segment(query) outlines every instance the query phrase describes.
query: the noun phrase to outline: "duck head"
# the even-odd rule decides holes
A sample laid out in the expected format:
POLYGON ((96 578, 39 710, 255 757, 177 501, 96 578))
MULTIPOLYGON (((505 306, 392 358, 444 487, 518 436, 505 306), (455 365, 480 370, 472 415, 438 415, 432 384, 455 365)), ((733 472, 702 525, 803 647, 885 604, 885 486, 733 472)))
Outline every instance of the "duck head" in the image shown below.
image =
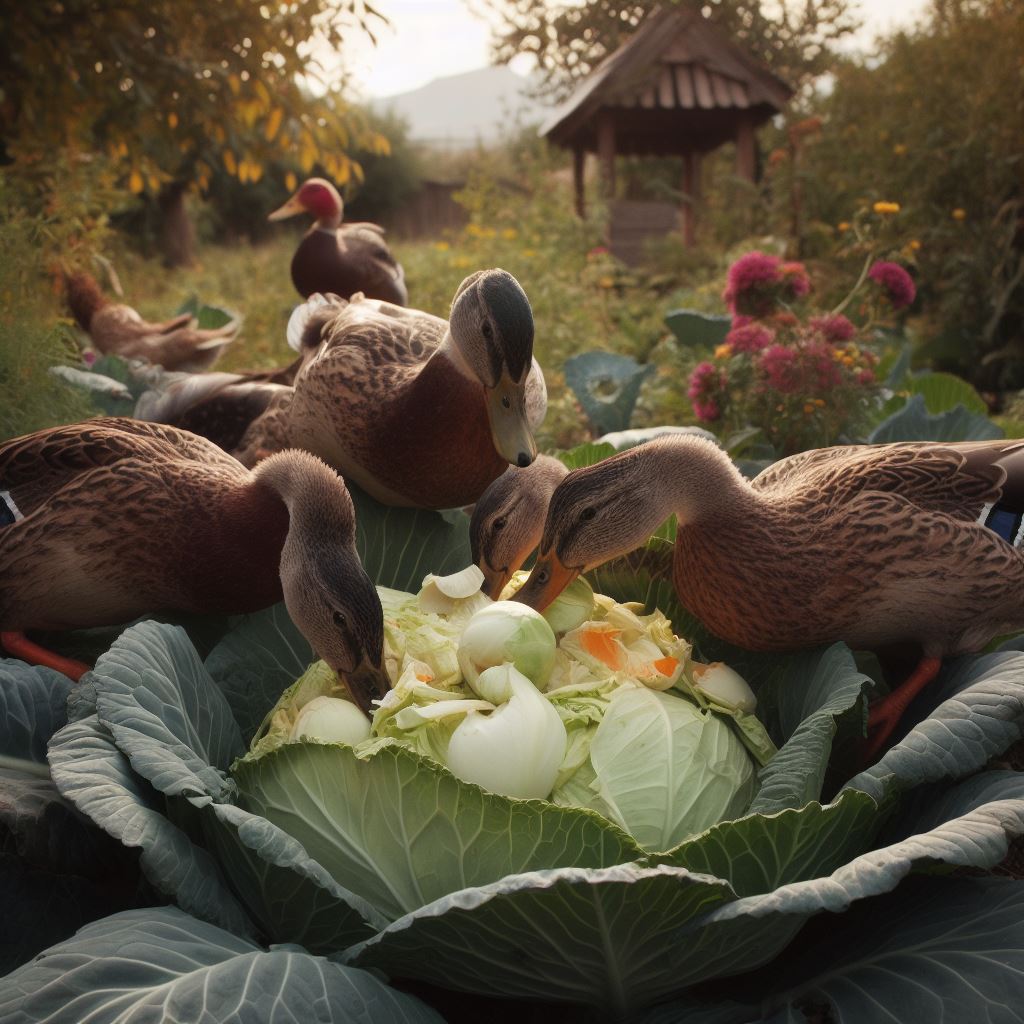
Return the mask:
POLYGON ((553 491, 569 470, 560 460, 540 454, 532 465, 524 469, 511 466, 487 488, 474 507, 470 527, 470 536, 473 559, 485 576, 483 591, 496 601, 514 572, 519 569, 541 540, 546 511, 553 491))
POLYGON ((528 467, 536 457, 537 449, 527 417, 526 384, 532 365, 534 326, 532 311, 526 294, 512 275, 499 268, 477 272, 464 280, 455 294, 449 319, 451 342, 458 361, 468 374, 480 382, 484 389, 487 413, 495 450, 513 466, 528 467))
POLYGON ((268 220, 282 220, 303 213, 308 213, 316 216, 318 227, 336 228, 341 224, 343 213, 343 200, 334 186, 327 179, 311 178, 304 182, 288 201, 268 216, 268 220))
POLYGON ((668 516, 659 503, 644 500, 651 487, 651 474, 639 456, 639 449, 633 449, 594 465, 570 472, 552 493, 545 520, 537 559, 529 577, 513 598, 541 611, 551 604, 577 576, 642 545, 668 516))
POLYGON ((259 464, 254 472, 256 479, 278 491, 289 510, 289 528, 281 554, 279 569, 285 603, 290 617, 321 658, 344 679, 357 705, 370 716, 373 700, 385 697, 391 685, 383 666, 383 612, 377 591, 362 566, 355 547, 356 520, 352 500, 340 477, 312 454, 292 450, 273 455, 259 464))

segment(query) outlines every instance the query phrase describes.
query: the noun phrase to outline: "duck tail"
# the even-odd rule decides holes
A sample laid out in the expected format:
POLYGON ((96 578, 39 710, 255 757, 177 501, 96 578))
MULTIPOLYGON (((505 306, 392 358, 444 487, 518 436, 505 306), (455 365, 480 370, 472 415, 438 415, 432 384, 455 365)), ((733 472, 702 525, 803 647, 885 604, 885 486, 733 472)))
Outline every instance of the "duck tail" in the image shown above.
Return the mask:
POLYGON ((348 305, 350 301, 333 294, 312 293, 305 301, 294 309, 289 319, 286 332, 287 342, 292 349, 301 354, 320 346, 322 328, 342 309, 348 305))
POLYGON ((64 275, 64 283, 66 298, 69 309, 79 326, 88 333, 91 320, 94 314, 99 310, 110 304, 108 299, 104 296, 94 277, 84 271, 64 275))

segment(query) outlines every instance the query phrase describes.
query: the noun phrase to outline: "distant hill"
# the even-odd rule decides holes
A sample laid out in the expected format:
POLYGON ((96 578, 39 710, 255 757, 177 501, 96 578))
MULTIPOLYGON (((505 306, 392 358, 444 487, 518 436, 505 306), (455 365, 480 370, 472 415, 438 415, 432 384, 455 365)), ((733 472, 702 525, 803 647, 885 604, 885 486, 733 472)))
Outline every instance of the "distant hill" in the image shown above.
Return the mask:
POLYGON ((373 105, 377 110, 395 112, 410 124, 410 138, 416 141, 455 149, 496 141, 517 123, 541 123, 548 108, 525 94, 531 84, 530 79, 517 75, 505 66, 485 68, 437 79, 415 90, 374 100, 373 105))

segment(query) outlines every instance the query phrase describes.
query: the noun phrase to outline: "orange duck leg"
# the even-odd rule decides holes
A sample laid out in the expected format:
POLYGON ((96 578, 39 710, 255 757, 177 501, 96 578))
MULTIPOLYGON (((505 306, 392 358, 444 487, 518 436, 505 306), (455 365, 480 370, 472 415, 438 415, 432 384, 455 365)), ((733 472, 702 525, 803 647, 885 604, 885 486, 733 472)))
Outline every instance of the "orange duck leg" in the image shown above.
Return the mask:
POLYGON ((10 656, 20 659, 30 664, 44 666, 55 670, 78 682, 83 674, 92 667, 83 662, 61 656, 29 640, 23 632, 5 631, 0 633, 0 643, 10 656))
POLYGON ((941 658, 923 656, 914 670, 904 682, 885 697, 873 702, 869 708, 868 735, 860 752, 864 765, 873 764, 886 746, 888 741, 910 703, 937 676, 941 663, 941 658))

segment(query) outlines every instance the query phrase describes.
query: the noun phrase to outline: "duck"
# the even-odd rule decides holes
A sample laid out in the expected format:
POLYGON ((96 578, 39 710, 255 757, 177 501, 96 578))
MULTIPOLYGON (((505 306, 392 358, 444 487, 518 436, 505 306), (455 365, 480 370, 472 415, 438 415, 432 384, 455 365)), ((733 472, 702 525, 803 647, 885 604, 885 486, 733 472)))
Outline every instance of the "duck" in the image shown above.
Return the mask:
POLYGON ((11 655, 47 665, 77 679, 89 666, 47 653, 25 637, 25 630, 66 630, 123 623, 146 613, 173 612, 228 614, 251 612, 283 600, 292 619, 319 656, 341 676, 364 713, 390 690, 383 664, 383 616, 379 597, 355 550, 355 508, 343 481, 323 462, 305 451, 275 453, 250 471, 206 439, 167 426, 123 418, 103 418, 40 431, 0 444, 0 641, 11 655))
POLYGON ((514 573, 521 567, 540 542, 547 509, 552 493, 569 471, 567 466, 556 457, 540 453, 533 463, 525 468, 510 466, 490 484, 473 507, 470 523, 470 542, 473 561, 483 573, 484 579, 481 590, 493 600, 497 600, 514 573))
POLYGON ((103 293, 94 277, 84 271, 65 275, 64 282, 68 306, 79 327, 88 334, 94 347, 103 355, 116 355, 128 359, 141 358, 168 370, 199 371, 211 368, 238 333, 240 325, 236 319, 217 329, 199 329, 192 314, 183 314, 163 322, 148 322, 135 309, 127 305, 114 303, 103 293))
POLYGON ((538 452, 533 432, 546 412, 547 396, 542 369, 533 357, 534 321, 527 296, 511 273, 495 268, 471 273, 456 290, 448 320, 425 312, 362 297, 309 300, 300 351, 315 351, 297 373, 292 393, 276 399, 252 425, 234 454, 249 467, 268 452, 294 447, 311 451, 379 502, 389 505, 438 509, 460 508, 473 504, 508 465, 529 466, 538 452))
POLYGON ((315 293, 333 293, 347 299, 357 292, 401 306, 408 304, 408 293, 402 268, 390 251, 384 237, 384 229, 372 223, 358 222, 342 225, 344 202, 334 185, 322 178, 310 178, 280 207, 267 216, 269 220, 276 221, 304 213, 315 215, 316 219, 294 253, 291 265, 291 278, 296 289, 304 299, 315 293))
POLYGON ((906 681, 870 707, 866 758, 881 752, 910 701, 936 676, 944 657, 980 651, 993 637, 1024 630, 1024 439, 955 443, 928 442, 844 446, 803 452, 776 463, 748 482, 722 450, 703 438, 669 435, 568 474, 551 495, 535 567, 515 598, 542 611, 577 575, 640 546, 672 512, 679 525, 673 555, 673 581, 681 603, 719 638, 754 651, 790 651, 843 641, 856 650, 880 650, 892 645, 912 645, 921 657, 906 681))

